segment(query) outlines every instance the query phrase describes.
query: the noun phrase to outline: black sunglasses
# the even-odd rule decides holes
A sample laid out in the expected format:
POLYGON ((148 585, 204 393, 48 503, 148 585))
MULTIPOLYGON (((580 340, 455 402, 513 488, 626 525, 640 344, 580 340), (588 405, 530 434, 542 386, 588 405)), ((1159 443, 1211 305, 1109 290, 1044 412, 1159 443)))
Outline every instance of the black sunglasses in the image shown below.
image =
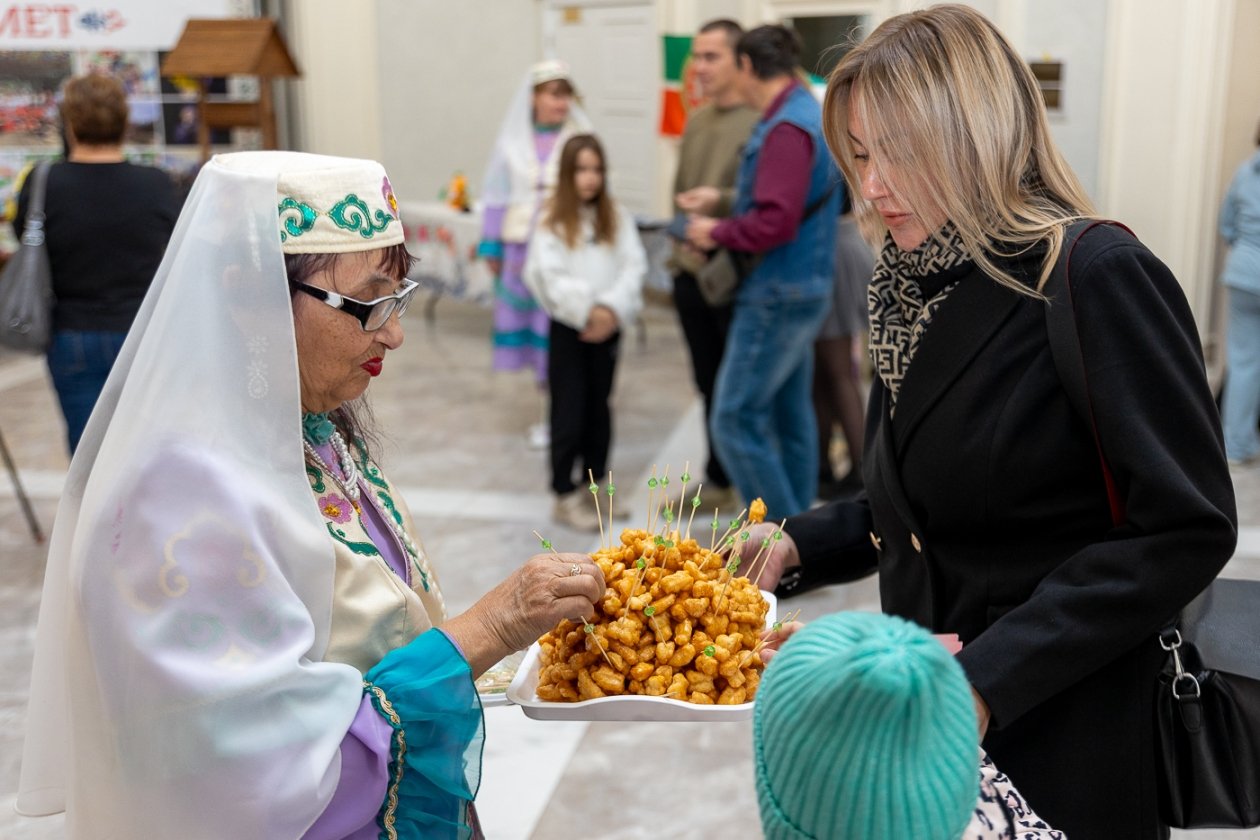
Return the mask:
POLYGON ((327 304, 356 318, 364 331, 372 332, 381 328, 395 312, 401 317, 405 312, 415 291, 418 287, 417 283, 409 279, 404 279, 404 287, 396 293, 369 301, 361 301, 324 289, 298 281, 289 281, 295 288, 327 304))

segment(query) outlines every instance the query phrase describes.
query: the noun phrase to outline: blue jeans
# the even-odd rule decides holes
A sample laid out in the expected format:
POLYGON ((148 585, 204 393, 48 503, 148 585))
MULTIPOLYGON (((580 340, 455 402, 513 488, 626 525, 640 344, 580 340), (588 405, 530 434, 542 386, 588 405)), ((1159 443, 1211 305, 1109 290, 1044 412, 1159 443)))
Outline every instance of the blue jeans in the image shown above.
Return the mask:
POLYGON ((1222 403, 1222 422, 1227 456, 1232 460, 1243 461, 1260 455, 1260 436, 1257 432, 1257 424, 1260 419, 1260 294, 1229 286, 1229 309, 1227 343, 1228 371, 1222 403))
POLYGON ((815 497, 818 474, 817 432, 811 394, 814 340, 831 303, 826 296, 813 299, 736 305, 716 383, 710 427, 711 439, 730 478, 747 502, 759 496, 766 502, 769 517, 779 519, 807 510, 815 497))
POLYGON ((60 330, 54 332, 47 356, 47 363, 65 420, 70 454, 74 454, 85 426, 126 337, 126 332, 60 330))

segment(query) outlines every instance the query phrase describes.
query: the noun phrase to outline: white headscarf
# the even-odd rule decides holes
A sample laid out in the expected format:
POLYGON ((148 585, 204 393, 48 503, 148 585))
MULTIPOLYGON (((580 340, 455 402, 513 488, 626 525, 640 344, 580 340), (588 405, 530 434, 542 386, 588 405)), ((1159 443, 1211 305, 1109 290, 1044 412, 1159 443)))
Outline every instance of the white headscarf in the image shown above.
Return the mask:
MULTIPOLYGON (((320 662, 328 640, 334 565, 332 544, 312 500, 301 448, 299 386, 293 321, 282 256, 277 184, 371 163, 276 151, 216 156, 201 170, 164 258, 71 464, 53 532, 39 620, 18 809, 32 816, 66 810, 70 838, 299 838, 322 812, 339 782, 339 746, 361 703, 361 675, 351 666, 320 662)), ((380 187, 369 203, 382 206, 380 187)), ((359 251, 381 246, 365 239, 359 251)))
POLYGON ((559 150, 567 136, 594 130, 590 120, 575 98, 571 103, 568 116, 549 164, 540 171, 535 144, 533 117, 533 95, 536 85, 561 78, 573 84, 567 65, 554 59, 534 64, 523 78, 502 122, 491 158, 482 181, 481 200, 484 206, 528 208, 531 214, 538 201, 540 178, 547 191, 554 187, 559 150))

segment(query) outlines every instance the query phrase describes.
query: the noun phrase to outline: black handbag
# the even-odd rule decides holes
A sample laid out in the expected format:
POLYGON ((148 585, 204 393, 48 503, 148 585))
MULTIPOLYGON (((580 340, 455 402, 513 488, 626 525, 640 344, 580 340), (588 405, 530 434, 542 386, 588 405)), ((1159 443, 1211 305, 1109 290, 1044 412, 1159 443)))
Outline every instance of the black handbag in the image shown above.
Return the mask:
MULTIPOLYGON (((1167 825, 1179 828, 1247 828, 1260 826, 1260 582, 1218 578, 1161 631, 1158 641, 1169 656, 1156 685, 1156 741, 1160 818, 1167 825)), ((1069 277, 1071 251, 1082 234, 1094 225, 1118 223, 1089 221, 1070 225, 1059 261, 1044 292, 1053 300, 1047 311, 1047 329, 1054 361, 1068 398, 1093 431, 1114 524, 1123 524, 1126 512, 1101 446, 1086 385, 1084 363, 1075 321, 1069 277)))
POLYGON ((12 349, 32 353, 44 353, 50 344, 53 300, 51 268, 45 243, 44 212, 48 163, 39 163, 31 173, 31 190, 28 212, 18 251, 9 258, 0 274, 0 344, 12 349))
POLYGON ((1256 654, 1260 633, 1260 581, 1219 579, 1182 611, 1179 621, 1169 625, 1160 635, 1160 643, 1170 656, 1159 678, 1156 713, 1157 717, 1162 816, 1169 825, 1180 828, 1243 828, 1260 826, 1260 657, 1256 654))

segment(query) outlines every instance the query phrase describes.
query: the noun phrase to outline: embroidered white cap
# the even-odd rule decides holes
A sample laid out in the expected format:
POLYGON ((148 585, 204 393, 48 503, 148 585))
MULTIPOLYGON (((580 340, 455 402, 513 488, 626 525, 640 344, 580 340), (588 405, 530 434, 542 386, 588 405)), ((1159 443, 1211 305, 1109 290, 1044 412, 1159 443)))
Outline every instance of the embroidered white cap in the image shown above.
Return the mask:
POLYGON ((535 63, 531 68, 530 74, 532 85, 537 86, 553 80, 562 79, 572 84, 570 69, 567 63, 558 59, 548 59, 535 63))
POLYGON ((373 250, 403 243, 404 233, 395 196, 383 166, 376 161, 292 152, 244 152, 216 156, 217 163, 239 170, 276 172, 277 181, 277 209, 278 231, 284 253, 344 253, 373 250))

